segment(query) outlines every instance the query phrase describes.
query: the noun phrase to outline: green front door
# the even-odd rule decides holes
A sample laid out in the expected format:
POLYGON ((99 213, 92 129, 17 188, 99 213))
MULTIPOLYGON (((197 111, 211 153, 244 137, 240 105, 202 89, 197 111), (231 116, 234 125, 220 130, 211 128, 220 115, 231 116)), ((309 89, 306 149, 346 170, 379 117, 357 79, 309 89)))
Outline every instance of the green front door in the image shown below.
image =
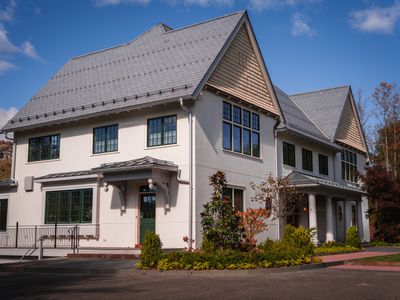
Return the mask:
POLYGON ((143 243, 146 232, 151 231, 151 232, 155 232, 155 220, 156 198, 156 194, 154 193, 147 193, 141 195, 140 217, 141 217, 140 224, 140 243, 143 243))

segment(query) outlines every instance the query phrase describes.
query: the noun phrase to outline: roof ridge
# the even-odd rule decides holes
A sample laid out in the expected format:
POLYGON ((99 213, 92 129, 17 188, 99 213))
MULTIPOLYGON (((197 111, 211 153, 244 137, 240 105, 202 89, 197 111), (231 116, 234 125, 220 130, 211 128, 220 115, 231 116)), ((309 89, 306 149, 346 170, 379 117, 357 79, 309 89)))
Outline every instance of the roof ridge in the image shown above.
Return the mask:
POLYGON ((76 56, 71 58, 70 61, 88 56, 96 54, 110 50, 121 47, 126 46, 131 44, 135 41, 142 37, 147 33, 159 26, 162 26, 166 32, 173 30, 172 28, 161 22, 159 22, 152 26, 148 29, 136 37, 132 40, 131 41, 120 44, 113 46, 90 52, 80 55, 76 56))
POLYGON ((170 30, 164 33, 167 34, 182 30, 187 29, 191 27, 198 26, 207 23, 215 21, 221 19, 225 18, 238 14, 242 14, 246 13, 246 10, 239 10, 241 11, 234 12, 221 16, 220 16, 210 19, 191 24, 180 28, 170 30))
POLYGON ((327 91, 340 89, 345 88, 350 88, 350 85, 344 85, 342 86, 334 87, 322 89, 317 90, 313 91, 298 93, 294 93, 296 94, 289 95, 289 97, 293 97, 303 95, 316 93, 321 92, 325 92, 327 91))

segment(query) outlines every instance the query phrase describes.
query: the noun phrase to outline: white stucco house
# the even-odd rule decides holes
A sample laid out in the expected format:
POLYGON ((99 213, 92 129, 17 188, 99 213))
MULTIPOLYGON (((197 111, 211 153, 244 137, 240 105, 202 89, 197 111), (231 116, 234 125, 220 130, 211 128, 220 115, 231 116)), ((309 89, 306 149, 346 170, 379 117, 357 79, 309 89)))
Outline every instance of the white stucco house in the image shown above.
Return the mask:
MULTIPOLYGON (((346 226, 357 225, 363 240, 369 241, 368 222, 366 218, 367 201, 356 180, 355 171, 362 172, 367 158, 366 146, 350 87, 346 87, 289 96, 272 84, 246 12, 238 12, 175 30, 163 24, 158 24, 126 44, 76 57, 68 61, 49 81, 1 130, 14 142, 11 179, 0 182, 0 239, 1 247, 27 246, 40 235, 46 235, 50 247, 58 238, 60 246, 78 224, 80 246, 98 248, 137 248, 147 230, 154 230, 160 235, 164 248, 184 248, 183 236, 192 237, 198 247, 201 241, 200 214, 210 197, 208 177, 218 170, 225 171, 228 182, 227 195, 238 210, 262 205, 251 201, 252 193, 249 183, 262 181, 269 174, 288 177, 292 183, 305 189, 309 196, 300 206, 299 212, 287 221, 294 224, 317 227, 319 241, 343 240, 346 226)), ((266 236, 275 239, 280 238, 279 225, 276 220, 271 222, 266 236)))

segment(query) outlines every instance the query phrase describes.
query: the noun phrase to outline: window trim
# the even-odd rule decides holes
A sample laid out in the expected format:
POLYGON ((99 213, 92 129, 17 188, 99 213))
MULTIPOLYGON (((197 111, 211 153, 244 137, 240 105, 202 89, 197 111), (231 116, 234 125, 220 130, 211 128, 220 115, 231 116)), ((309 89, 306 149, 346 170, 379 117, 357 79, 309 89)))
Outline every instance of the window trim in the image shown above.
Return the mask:
MULTIPOLYGON (((58 189, 49 189, 44 190, 44 207, 43 224, 47 225, 48 224, 54 224, 57 222, 57 224, 94 224, 96 210, 95 203, 96 192, 94 186, 83 186, 81 187, 74 188, 58 189), (77 191, 81 191, 80 205, 82 210, 83 202, 84 198, 83 197, 83 191, 90 189, 92 193, 91 202, 92 205, 91 210, 91 221, 81 221, 84 219, 80 218, 79 222, 70 222, 72 221, 62 222, 56 221, 54 222, 48 222, 48 218, 47 213, 48 210, 47 205, 47 198, 48 193, 58 193, 67 192, 69 193, 77 191)), ((71 208, 69 208, 69 213, 68 217, 71 218, 71 208)), ((69 206, 71 206, 71 198, 69 198, 68 201, 69 206)), ((59 196, 57 196, 57 202, 59 202, 59 196)), ((83 213, 83 211, 79 213, 83 213)), ((58 219, 58 215, 57 218, 58 219)))
MULTIPOLYGON (((4 232, 7 231, 7 227, 9 214, 8 215, 9 207, 9 198, 7 197, 3 197, 5 198, 0 198, 0 202, 5 201, 6 203, 5 207, 6 205, 5 221, 5 227, 3 228, 2 229, 0 225, 0 232, 4 232)), ((1 207, 1 202, 0 205, 1 207)), ((0 224, 1 226, 1 221, 0 224)))
POLYGON ((45 161, 49 161, 56 160, 60 159, 61 155, 61 134, 59 133, 53 133, 55 134, 51 134, 40 136, 30 137, 28 140, 28 151, 27 156, 28 154, 27 161, 29 163, 35 163, 45 161), (58 156, 54 158, 41 159, 33 160, 31 158, 31 141, 35 139, 39 139, 48 138, 55 137, 53 136, 58 136, 58 156))
POLYGON ((318 153, 318 160, 319 174, 327 176, 329 176, 329 160, 328 156, 320 153, 318 153), (323 173, 321 170, 321 159, 322 157, 326 158, 326 173, 323 173))
POLYGON ((351 173, 353 173, 355 168, 355 172, 358 172, 358 162, 357 153, 354 151, 347 149, 343 148, 341 154, 341 168, 342 180, 353 184, 357 183, 358 179, 358 177, 355 173, 353 174, 349 174, 349 177, 350 177, 354 176, 354 180, 350 180, 352 179, 350 178, 347 177, 346 166, 350 167, 349 168, 349 172, 351 168, 352 169, 351 173), (350 159, 346 160, 346 152, 349 154, 353 154, 355 159, 355 162, 351 162, 350 159))
MULTIPOLYGON (((295 168, 296 168, 296 145, 293 144, 288 142, 282 141, 282 163, 287 166, 289 166, 295 168), (285 145, 288 146, 293 147, 293 165, 289 163, 291 163, 289 155, 288 155, 286 163, 285 160, 285 153, 284 149, 285 145)), ((290 152, 286 153, 289 154, 289 153, 290 152)), ((288 148, 287 150, 289 150, 288 148)))
POLYGON ((246 209, 245 200, 245 188, 236 186, 227 185, 222 188, 224 189, 230 189, 232 194, 232 198, 231 200, 233 209, 234 207, 236 211, 240 211, 235 208, 235 190, 240 190, 242 193, 242 209, 243 213, 246 209))
POLYGON ((260 113, 255 112, 247 108, 236 103, 232 103, 224 100, 222 102, 222 149, 231 153, 242 155, 251 158, 262 159, 261 129, 261 118, 260 113), (231 132, 230 136, 231 140, 230 145, 232 146, 229 148, 225 147, 224 142, 224 123, 231 126, 231 132), (250 154, 244 153, 243 132, 245 130, 250 131, 250 154), (240 152, 235 151, 234 134, 234 128, 236 127, 240 128, 240 152), (253 138, 253 134, 258 134, 258 155, 254 155, 253 138), (234 108, 240 108, 240 123, 235 122, 234 112, 234 108), (243 125, 244 115, 244 111, 249 112, 249 126, 243 125), (258 116, 258 129, 253 129, 253 115, 258 116), (225 107, 230 107, 230 120, 224 117, 225 107))
POLYGON ((302 169, 305 171, 312 172, 314 171, 313 156, 313 151, 305 148, 302 148, 302 169), (307 167, 306 163, 307 164, 305 153, 311 154, 311 158, 310 163, 311 168, 309 169, 305 168, 307 167))
POLYGON ((94 155, 108 153, 118 152, 119 146, 119 124, 117 123, 115 124, 107 125, 96 127, 93 128, 92 135, 92 154, 94 155), (115 150, 107 150, 107 131, 106 131, 105 150, 106 151, 96 152, 95 151, 95 130, 105 128, 105 129, 115 126, 117 127, 117 146, 115 150))
POLYGON ((156 117, 149 118, 147 119, 146 136, 146 147, 149 148, 161 147, 165 146, 176 145, 178 141, 178 119, 177 114, 171 114, 173 115, 168 115, 156 117), (149 145, 149 125, 150 121, 155 120, 157 119, 161 119, 161 144, 155 145, 149 145), (164 143, 164 120, 170 117, 175 117, 175 129, 176 135, 175 142, 171 143, 164 143))

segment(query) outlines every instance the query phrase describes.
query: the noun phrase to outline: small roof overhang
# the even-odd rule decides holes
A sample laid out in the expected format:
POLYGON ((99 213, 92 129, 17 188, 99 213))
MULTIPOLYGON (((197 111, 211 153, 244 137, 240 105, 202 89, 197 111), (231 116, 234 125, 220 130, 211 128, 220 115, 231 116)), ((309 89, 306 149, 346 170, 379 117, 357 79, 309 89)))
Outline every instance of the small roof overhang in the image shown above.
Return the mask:
POLYGON ((346 193, 355 194, 360 196, 368 194, 360 188, 351 186, 346 186, 342 184, 319 177, 314 176, 294 171, 286 177, 290 185, 301 188, 315 188, 319 187, 324 189, 336 191, 342 194, 346 193))
POLYGON ((14 187, 17 187, 18 185, 17 181, 13 179, 0 179, 0 191, 8 190, 14 187))

